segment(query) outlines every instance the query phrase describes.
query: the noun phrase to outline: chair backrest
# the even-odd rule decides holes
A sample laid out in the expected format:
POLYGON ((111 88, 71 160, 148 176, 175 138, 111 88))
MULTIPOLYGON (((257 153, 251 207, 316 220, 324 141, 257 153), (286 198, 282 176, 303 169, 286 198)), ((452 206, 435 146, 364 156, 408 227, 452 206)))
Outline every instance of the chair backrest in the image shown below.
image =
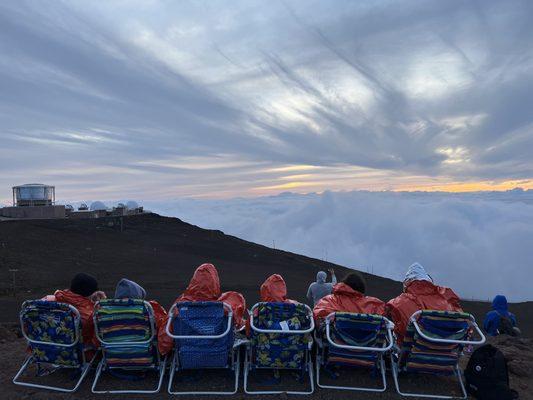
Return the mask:
MULTIPOLYGON (((386 340, 387 328, 387 321, 384 317, 377 315, 340 312, 336 312, 330 324, 330 338, 336 344, 361 347, 383 349, 386 340)), ((326 363, 331 364, 358 367, 376 367, 379 355, 378 351, 351 349, 337 347, 330 343, 326 357, 326 363)))
POLYGON ((96 303, 94 313, 95 331, 100 343, 107 366, 117 368, 147 368, 158 364, 159 360, 157 349, 157 337, 155 328, 153 310, 149 303, 140 299, 106 299, 96 303))
POLYGON ((305 353, 311 338, 311 331, 305 334, 290 331, 304 331, 309 329, 313 326, 312 315, 309 308, 302 304, 296 303, 275 303, 263 302, 255 305, 252 310, 253 318, 252 334, 253 356, 253 362, 257 367, 274 368, 302 368, 305 362, 305 353), (256 329, 281 331, 285 332, 267 333, 258 331, 256 329))
POLYGON ((172 328, 174 335, 184 337, 175 339, 176 348, 181 368, 188 369, 221 368, 228 366, 229 358, 229 353, 232 348, 234 339, 234 330, 231 322, 228 317, 225 305, 221 302, 183 302, 176 304, 172 328), (203 338, 199 336, 221 336, 217 338, 203 338))
POLYGON ((469 313, 458 312, 427 310, 423 310, 415 317, 420 331, 425 337, 420 334, 411 319, 404 338, 400 359, 400 366, 404 367, 407 371, 449 375, 454 373, 455 366, 462 351, 463 345, 455 342, 468 340, 470 333, 470 322, 473 318, 469 313))
POLYGON ((35 362, 55 364, 66 367, 79 367, 84 363, 83 346, 81 342, 81 329, 79 312, 72 306, 64 303, 43 301, 42 299, 23 302, 20 315, 21 330, 28 343, 35 362))

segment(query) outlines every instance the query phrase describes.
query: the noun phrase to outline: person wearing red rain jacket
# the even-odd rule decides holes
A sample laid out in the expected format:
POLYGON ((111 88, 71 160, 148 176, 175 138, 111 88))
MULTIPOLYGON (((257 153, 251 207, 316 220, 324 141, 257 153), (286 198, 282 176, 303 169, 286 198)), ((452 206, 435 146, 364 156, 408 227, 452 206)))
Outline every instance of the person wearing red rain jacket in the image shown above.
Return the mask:
POLYGON ((98 285, 96 279, 90 275, 83 273, 77 273, 71 281, 70 289, 58 290, 52 295, 45 296, 42 300, 51 301, 55 301, 69 304, 75 307, 80 314, 82 333, 82 341, 87 350, 100 347, 95 335, 93 318, 94 306, 95 302, 106 297, 104 293, 98 290, 98 285))
POLYGON ((366 287, 366 283, 363 276, 357 272, 351 272, 342 281, 333 287, 333 293, 322 298, 315 306, 313 310, 314 317, 317 324, 322 323, 330 313, 337 312, 345 312, 374 314, 383 315, 385 308, 385 303, 379 299, 365 295, 366 287))
MULTIPOLYGON (((172 343, 170 340, 170 346, 167 340, 161 341, 160 338, 166 337, 165 328, 168 318, 166 310, 155 300, 149 300, 148 302, 151 306, 153 310, 158 340, 158 348, 160 353, 164 355, 168 353, 172 348, 172 343)), ((145 300, 146 296, 146 292, 145 289, 133 281, 123 278, 117 283, 114 299, 121 299, 127 298, 134 299, 140 299, 145 300)))
POLYGON ((385 314, 394 322, 397 339, 399 346, 402 343, 411 315, 419 310, 457 311, 462 313, 462 308, 460 304, 460 299, 452 289, 435 285, 421 264, 415 263, 409 267, 404 280, 404 293, 388 302, 386 306, 385 314))
POLYGON ((283 302, 298 303, 293 300, 287 299, 287 289, 286 284, 282 276, 278 274, 273 274, 265 280, 260 289, 260 296, 262 302, 283 302))
MULTIPOLYGON (((246 302, 244 296, 240 293, 232 291, 221 293, 219 277, 218 272, 213 264, 206 263, 199 266, 195 271, 186 290, 176 299, 174 303, 190 301, 218 301, 226 303, 231 306, 233 313, 233 320, 237 328, 242 328, 244 325, 243 317, 246 310, 246 302)), ((168 352, 172 349, 173 341, 165 332, 159 339, 160 346, 168 352)))

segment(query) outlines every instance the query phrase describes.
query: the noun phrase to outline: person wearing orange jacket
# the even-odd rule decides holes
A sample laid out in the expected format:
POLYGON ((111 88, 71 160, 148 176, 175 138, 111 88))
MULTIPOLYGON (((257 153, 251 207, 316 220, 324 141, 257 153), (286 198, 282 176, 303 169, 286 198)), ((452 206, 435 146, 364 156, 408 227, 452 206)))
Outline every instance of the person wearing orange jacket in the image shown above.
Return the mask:
MULTIPOLYGON (((244 296, 240 293, 233 291, 221 293, 220 282, 218 272, 213 264, 204 263, 196 269, 185 291, 176 299, 174 303, 190 301, 218 301, 223 302, 231 306, 233 313, 233 319, 235 326, 239 329, 245 325, 244 319, 244 315, 246 311, 246 302, 244 296)), ((167 352, 171 350, 173 345, 173 340, 164 332, 159 338, 160 345, 167 352)))
POLYGON ((82 333, 82 341, 86 350, 91 350, 99 347, 99 343, 95 335, 93 317, 95 302, 106 297, 104 292, 98 290, 98 284, 95 278, 89 274, 79 273, 74 276, 71 282, 69 289, 60 290, 56 290, 54 294, 45 296, 42 300, 51 301, 55 301, 69 304, 75 307, 80 314, 82 333))
MULTIPOLYGON (((148 302, 153 309, 155 322, 156 332, 158 339, 158 349, 161 355, 167 354, 172 348, 172 341, 169 346, 168 340, 160 341, 160 338, 164 338, 166 335, 165 330, 165 326, 168 318, 166 310, 155 300, 149 300, 148 302)), ((124 278, 117 283, 114 299, 121 299, 127 298, 132 299, 140 299, 145 300, 146 296, 146 292, 145 289, 135 282, 124 278)))
POLYGON ((278 274, 273 274, 266 279, 260 288, 260 296, 262 302, 286 302, 297 303, 293 300, 287 299, 287 289, 286 284, 282 276, 278 274))
POLYGON ((401 345, 411 316, 417 311, 422 310, 456 311, 461 312, 462 308, 460 304, 460 299, 452 289, 435 285, 432 279, 426 271, 423 266, 418 263, 414 263, 408 269, 403 283, 404 291, 401 295, 389 301, 386 306, 385 313, 395 324, 395 330, 398 344, 401 345))
POLYGON ((340 282, 333 287, 333 293, 322 298, 315 306, 313 310, 315 321, 319 324, 323 322, 328 315, 334 312, 341 312, 362 313, 383 315, 385 308, 385 303, 377 298, 365 295, 366 287, 366 283, 364 278, 359 272, 351 272, 340 282))

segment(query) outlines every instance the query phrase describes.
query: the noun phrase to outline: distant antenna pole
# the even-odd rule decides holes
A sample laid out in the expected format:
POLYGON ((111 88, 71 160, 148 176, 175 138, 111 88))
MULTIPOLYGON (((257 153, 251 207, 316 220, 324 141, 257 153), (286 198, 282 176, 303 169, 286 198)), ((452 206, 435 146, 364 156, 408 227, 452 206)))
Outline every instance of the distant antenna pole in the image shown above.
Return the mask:
POLYGON ((17 296, 16 295, 16 272, 18 272, 18 269, 9 269, 9 272, 12 272, 12 283, 13 297, 17 296))
POLYGON ((275 242, 275 240, 272 241, 273 245, 273 249, 276 249, 275 242))

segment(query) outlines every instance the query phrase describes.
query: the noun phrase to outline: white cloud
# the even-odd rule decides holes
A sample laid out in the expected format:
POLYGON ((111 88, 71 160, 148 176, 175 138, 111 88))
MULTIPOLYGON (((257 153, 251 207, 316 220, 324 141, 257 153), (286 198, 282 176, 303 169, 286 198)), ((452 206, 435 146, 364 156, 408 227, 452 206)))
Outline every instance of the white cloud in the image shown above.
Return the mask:
POLYGON ((376 274, 401 280, 408 265, 415 261, 421 262, 438 283, 452 287, 462 296, 469 298, 487 299, 498 293, 506 294, 512 301, 533 300, 531 287, 533 254, 533 191, 496 193, 448 194, 373 192, 328 192, 308 195, 284 194, 278 196, 247 199, 217 200, 181 200, 165 202, 146 202, 146 207, 165 215, 175 216, 202 227, 222 230, 226 233, 266 245, 302 254, 365 270, 371 267, 376 274))

